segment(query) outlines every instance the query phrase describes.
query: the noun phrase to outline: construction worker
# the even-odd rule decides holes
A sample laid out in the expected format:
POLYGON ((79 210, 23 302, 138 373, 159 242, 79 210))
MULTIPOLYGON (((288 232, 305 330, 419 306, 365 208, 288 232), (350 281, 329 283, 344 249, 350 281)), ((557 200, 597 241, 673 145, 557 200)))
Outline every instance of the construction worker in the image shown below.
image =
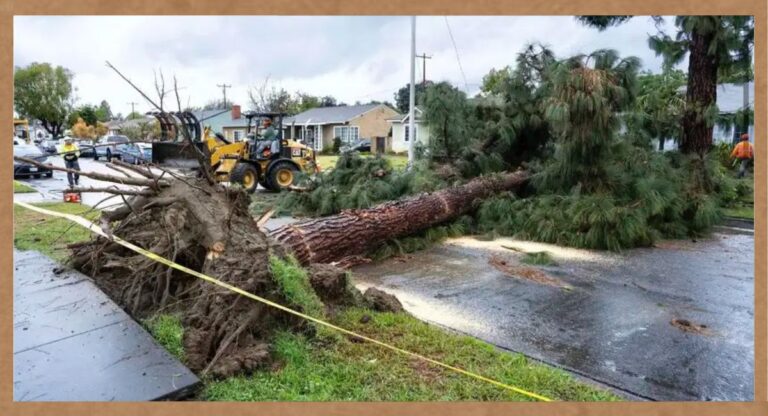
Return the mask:
POLYGON ((741 140, 734 148, 731 154, 731 158, 735 158, 740 160, 740 164, 739 171, 736 178, 741 178, 745 176, 748 165, 750 161, 754 158, 753 152, 753 148, 749 141, 749 135, 745 133, 741 135, 741 140))
POLYGON ((276 129, 272 125, 272 119, 267 118, 263 121, 262 125, 264 129, 259 146, 257 148, 257 157, 262 158, 265 156, 264 153, 268 148, 270 150, 270 154, 276 153, 278 148, 277 144, 277 133, 276 129))
MULTIPOLYGON (((65 162, 65 168, 79 171, 80 169, 78 161, 80 154, 79 147, 73 141, 72 137, 65 137, 64 143, 58 153, 62 155, 65 162)), ((79 184, 79 173, 67 172, 67 179, 70 187, 72 187, 79 184)))

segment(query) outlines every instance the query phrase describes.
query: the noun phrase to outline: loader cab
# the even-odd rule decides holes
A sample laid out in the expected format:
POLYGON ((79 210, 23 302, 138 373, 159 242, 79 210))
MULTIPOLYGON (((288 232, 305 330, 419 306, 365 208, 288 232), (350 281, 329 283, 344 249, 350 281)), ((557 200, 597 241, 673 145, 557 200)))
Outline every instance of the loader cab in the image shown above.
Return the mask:
POLYGON ((251 146, 250 153, 252 159, 263 160, 277 159, 282 157, 287 158, 291 158, 291 152, 287 142, 283 136, 283 118, 288 114, 277 112, 247 112, 243 114, 246 118, 247 122, 246 133, 246 138, 251 146), (264 124, 266 120, 269 120, 272 128, 276 130, 276 135, 274 139, 268 139, 264 137, 265 129, 264 124), (269 152, 265 151, 269 148, 269 152))

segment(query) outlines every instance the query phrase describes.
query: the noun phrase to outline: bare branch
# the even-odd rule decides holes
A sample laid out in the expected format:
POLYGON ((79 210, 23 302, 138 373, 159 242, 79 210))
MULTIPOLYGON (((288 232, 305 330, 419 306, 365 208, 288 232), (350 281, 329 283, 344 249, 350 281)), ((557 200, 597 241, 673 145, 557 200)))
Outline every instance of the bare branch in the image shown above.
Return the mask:
POLYGON ((138 190, 122 189, 112 186, 114 187, 76 187, 71 190, 75 192, 88 193, 108 193, 116 195, 148 196, 155 195, 155 192, 148 190, 138 190))
POLYGON ((166 187, 170 185, 168 181, 158 181, 157 184, 153 181, 142 178, 134 178, 136 177, 125 178, 117 176, 92 172, 69 169, 56 166, 49 164, 44 164, 32 159, 18 156, 14 156, 14 160, 24 162, 36 166, 52 170, 74 173, 97 180, 128 185, 143 186, 153 188, 166 187))
POLYGON ((163 74, 161 69, 159 69, 160 75, 160 82, 158 83, 157 73, 153 69, 154 77, 154 83, 156 91, 160 101, 160 112, 164 112, 164 98, 167 91, 165 89, 165 82, 163 74))
POLYGON ((115 67, 108 61, 106 61, 106 65, 115 72, 130 85, 144 98, 150 103, 157 109, 162 112, 162 105, 159 105, 151 99, 139 88, 125 76, 115 67))
POLYGON ((111 163, 107 163, 106 166, 106 167, 118 172, 126 176, 127 177, 134 177, 131 175, 127 172, 115 166, 111 163))
POLYGON ((149 179, 155 180, 159 178, 154 174, 153 174, 149 168, 143 169, 139 166, 131 165, 117 159, 113 159, 111 163, 126 169, 130 170, 139 174, 149 179))

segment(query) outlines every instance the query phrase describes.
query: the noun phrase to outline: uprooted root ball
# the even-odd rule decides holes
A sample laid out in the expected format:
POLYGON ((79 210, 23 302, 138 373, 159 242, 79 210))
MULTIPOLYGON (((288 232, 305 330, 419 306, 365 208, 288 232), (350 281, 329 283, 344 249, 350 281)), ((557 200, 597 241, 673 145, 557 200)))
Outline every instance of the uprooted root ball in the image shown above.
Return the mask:
MULTIPOLYGON (((171 310, 180 312, 185 330, 183 339, 187 365, 196 372, 224 377, 242 372, 248 372, 267 362, 270 357, 269 341, 274 331, 288 329, 304 331, 312 328, 298 318, 159 263, 125 248, 105 238, 99 237, 88 242, 72 246, 74 267, 90 275, 100 287, 134 317, 145 318, 158 312, 171 310)), ((126 207, 102 214, 102 226, 136 244, 175 262, 255 294, 298 309, 302 307, 289 302, 270 272, 269 254, 284 255, 279 247, 271 244, 248 213, 248 198, 246 193, 225 189, 218 185, 210 185, 202 179, 175 180, 152 195, 135 196, 126 207)))

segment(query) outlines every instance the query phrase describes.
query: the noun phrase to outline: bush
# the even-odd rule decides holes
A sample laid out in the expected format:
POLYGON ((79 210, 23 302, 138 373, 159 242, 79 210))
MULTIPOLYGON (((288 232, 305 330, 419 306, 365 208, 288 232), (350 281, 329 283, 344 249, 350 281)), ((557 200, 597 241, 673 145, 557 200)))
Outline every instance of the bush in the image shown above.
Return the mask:
POLYGON ((338 154, 342 145, 342 142, 340 137, 335 137, 333 140, 333 146, 332 148, 333 154, 338 154))

